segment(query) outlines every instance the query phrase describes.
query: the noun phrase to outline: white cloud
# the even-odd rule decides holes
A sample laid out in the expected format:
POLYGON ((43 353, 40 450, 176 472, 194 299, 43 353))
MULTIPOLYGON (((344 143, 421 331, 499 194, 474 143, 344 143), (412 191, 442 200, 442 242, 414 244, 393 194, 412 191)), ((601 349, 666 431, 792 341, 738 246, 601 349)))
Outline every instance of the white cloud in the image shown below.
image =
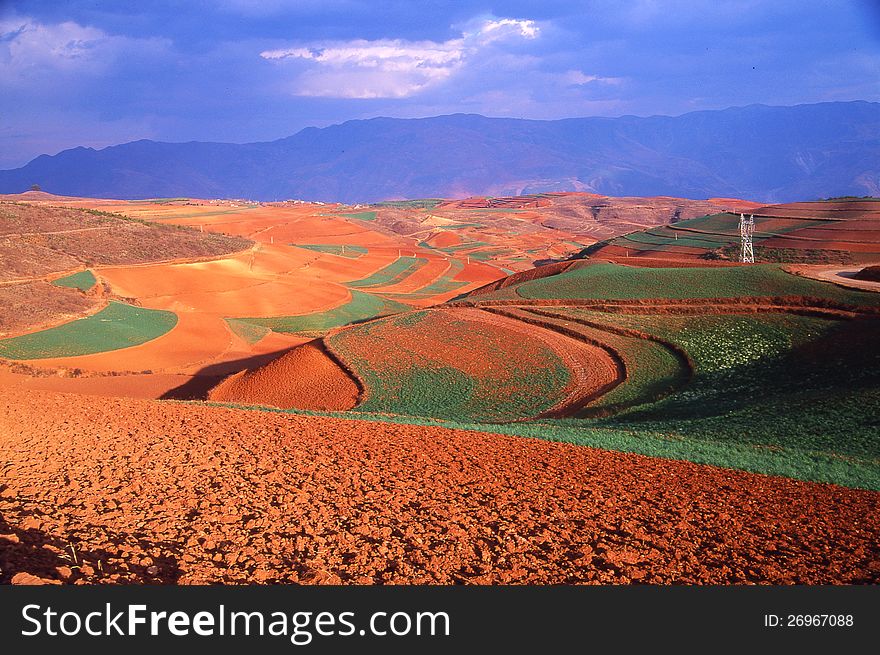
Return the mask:
MULTIPOLYGON (((517 35, 529 39, 537 38, 539 34, 539 28, 533 20, 525 20, 509 19, 508 18, 497 20, 485 20, 479 25, 475 36, 485 43, 504 38, 510 35, 517 35)), ((465 36, 471 36, 466 33, 465 36)))
POLYGON ((429 41, 411 41, 398 39, 364 40, 310 44, 290 48, 262 51, 261 57, 270 61, 294 60, 306 63, 308 67, 294 82, 295 95, 352 98, 399 98, 411 96, 448 79, 469 61, 488 48, 506 41, 532 40, 539 36, 540 27, 532 20, 500 19, 480 21, 471 31, 464 31, 461 37, 441 42, 429 41))
POLYGON ((606 77, 586 74, 579 70, 568 70, 560 76, 564 84, 575 86, 581 86, 595 82, 605 84, 617 85, 623 83, 623 78, 615 77, 606 77))
POLYGON ((155 50, 163 47, 164 42, 157 39, 135 39, 110 35, 99 29, 70 22, 44 24, 25 17, 14 17, 0 20, 0 79, 4 86, 24 82, 38 78, 69 74, 99 74, 124 55, 131 56, 134 51, 155 50))

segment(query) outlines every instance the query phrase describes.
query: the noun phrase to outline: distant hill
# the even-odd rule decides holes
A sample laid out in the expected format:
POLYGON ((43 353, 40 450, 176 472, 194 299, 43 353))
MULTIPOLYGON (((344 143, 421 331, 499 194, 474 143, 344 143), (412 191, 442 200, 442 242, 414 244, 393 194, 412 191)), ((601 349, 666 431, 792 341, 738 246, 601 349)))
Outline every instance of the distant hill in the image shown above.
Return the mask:
POLYGON ((250 144, 133 142, 97 150, 79 147, 51 156, 41 155, 20 169, 0 171, 0 193, 20 193, 34 184, 56 194, 127 199, 176 196, 248 198, 262 200, 294 198, 352 203, 404 198, 514 195, 544 191, 583 191, 615 196, 742 197, 769 203, 833 196, 876 194, 880 191, 880 104, 857 101, 780 107, 757 105, 669 117, 578 118, 550 121, 523 120, 460 114, 419 119, 380 118, 352 121, 325 128, 308 128, 278 141, 250 144))

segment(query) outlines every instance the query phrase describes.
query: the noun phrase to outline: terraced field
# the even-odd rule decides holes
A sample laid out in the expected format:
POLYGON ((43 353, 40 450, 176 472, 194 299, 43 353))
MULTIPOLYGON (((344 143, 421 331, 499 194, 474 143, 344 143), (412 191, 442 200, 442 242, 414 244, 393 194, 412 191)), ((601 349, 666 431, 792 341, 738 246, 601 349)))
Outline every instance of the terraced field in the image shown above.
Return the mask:
POLYGON ((470 283, 465 280, 457 280, 456 277, 463 271, 465 264, 459 260, 452 259, 446 272, 430 284, 415 291, 404 294, 399 294, 391 292, 386 292, 382 295, 389 298, 405 298, 409 300, 424 300, 447 294, 463 287, 470 283))
POLYGON ((547 411, 563 398, 572 375, 559 354, 546 342, 510 325, 501 326, 489 316, 471 310, 462 312, 419 311, 377 321, 344 330, 327 338, 325 343, 363 380, 366 390, 365 401, 354 410, 358 412, 486 421, 509 421, 547 411))
MULTIPOLYGON (((836 202, 795 203, 749 209, 748 213, 754 215, 755 231, 753 236, 756 260, 770 262, 815 263, 880 260, 880 213, 875 202, 836 202)), ((706 259, 722 256, 736 259, 736 250, 740 243, 739 213, 721 212, 631 233, 612 239, 597 251, 603 256, 618 260, 620 256, 656 258, 706 259)))
POLYGON ((365 211, 363 212, 359 212, 338 214, 338 215, 346 218, 350 218, 363 221, 375 221, 378 214, 374 211, 365 211))
POLYGON ((357 377, 365 392, 354 412, 370 420, 441 421, 465 428, 491 424, 494 431, 549 439, 880 490, 880 435, 872 409, 880 398, 880 343, 874 338, 880 325, 880 296, 800 278, 775 265, 726 268, 632 268, 603 262, 556 267, 556 274, 524 281, 427 311, 409 312, 343 329, 325 338, 326 347, 357 377))
POLYGON ((348 244, 290 244, 296 247, 327 254, 331 254, 352 259, 356 259, 364 255, 368 252, 367 248, 363 246, 348 244))
POLYGON ((526 282, 516 287, 516 295, 525 299, 586 299, 717 298, 798 296, 816 298, 851 305, 864 305, 880 306, 880 295, 841 288, 828 284, 795 276, 786 272, 781 265, 771 264, 741 267, 695 268, 641 268, 608 263, 585 262, 559 275, 526 282))
POLYGON ((680 388, 691 379, 693 372, 689 356, 684 349, 678 348, 671 342, 650 334, 617 324, 607 319, 607 315, 596 313, 605 320, 600 322, 589 320, 589 313, 583 310, 560 308, 526 308, 518 310, 505 310, 522 319, 552 330, 570 332, 589 342, 605 347, 618 358, 623 374, 620 383, 585 406, 573 415, 581 418, 613 414, 628 408, 656 401, 680 388))
POLYGON ((419 257, 409 257, 405 256, 399 258, 387 266, 363 279, 353 281, 346 283, 350 288, 365 289, 369 289, 390 286, 399 283, 427 264, 427 259, 419 257))
POLYGON ((260 327, 283 333, 299 333, 304 334, 323 333, 332 328, 346 325, 380 316, 410 310, 409 306, 368 293, 352 290, 350 302, 331 310, 303 315, 272 317, 239 318, 234 320, 237 329, 241 330, 243 324, 260 327))
MULTIPOLYGON (((880 295, 794 275, 783 265, 705 267, 698 256, 737 237, 724 213, 662 227, 670 219, 730 207, 726 202, 598 198, 587 194, 538 194, 526 197, 380 203, 367 210, 295 202, 253 206, 231 201, 117 203, 137 219, 182 221, 188 240, 215 231, 252 239, 250 248, 168 261, 153 247, 150 259, 85 263, 95 234, 117 244, 102 215, 76 212, 85 229, 63 237, 79 254, 47 263, 21 246, 0 287, 9 317, 37 296, 58 298, 52 313, 69 323, 24 335, 59 320, 0 325, 11 337, 1 341, 0 387, 6 467, 0 497, 7 528, 0 537, 0 583, 19 572, 69 582, 521 583, 626 582, 683 583, 876 583, 877 493, 880 488, 880 295), (654 226, 616 247, 655 269, 569 259, 523 272, 533 260, 563 258, 595 239, 616 236, 623 227, 654 226), (74 571, 42 544, 69 546, 73 534, 85 565, 74 571), (436 304, 485 283, 483 292, 436 304), (501 266, 521 272, 500 280, 501 266)), ((811 205, 759 211, 759 237, 801 243, 871 243, 874 221, 867 209, 811 205)), ((16 214, 3 225, 20 236, 28 216, 16 214)), ((3 257, 22 245, 0 240, 3 257)), ((37 211, 42 230, 53 222, 37 211)))
POLYGON ((83 291, 87 291, 93 287, 97 282, 93 273, 89 270, 79 272, 53 280, 52 283, 54 286, 68 288, 75 288, 83 291))
POLYGON ((0 357, 13 360, 29 360, 77 356, 117 350, 145 343, 161 336, 171 330, 177 323, 177 316, 171 312, 147 309, 118 302, 111 302, 106 308, 93 315, 41 331, 0 340, 0 357))

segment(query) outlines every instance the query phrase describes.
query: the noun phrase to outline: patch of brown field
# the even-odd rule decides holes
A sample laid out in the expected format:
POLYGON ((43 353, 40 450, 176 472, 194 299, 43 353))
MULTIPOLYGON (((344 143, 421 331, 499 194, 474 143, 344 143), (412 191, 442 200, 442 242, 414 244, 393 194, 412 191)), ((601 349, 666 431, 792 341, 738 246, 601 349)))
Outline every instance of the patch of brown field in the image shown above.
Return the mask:
POLYGON ((0 582, 36 578, 74 583, 458 583, 675 583, 720 584, 742 583, 811 584, 876 583, 880 580, 880 494, 544 441, 441 428, 373 423, 162 402, 98 398, 22 390, 4 386, 0 388, 0 458, 5 463, 0 495, 0 582), (72 545, 78 567, 69 561, 72 545))
POLYGON ((355 381, 327 352, 320 341, 315 340, 298 346, 256 370, 242 371, 227 378, 209 392, 208 399, 217 402, 260 405, 280 408, 329 411, 344 411, 352 408, 358 403, 359 389, 355 381))
POLYGON ((12 283, 41 278, 47 278, 57 273, 77 270, 84 268, 83 264, 76 258, 62 252, 55 252, 44 243, 40 235, 24 237, 0 237, 0 282, 12 283))
MULTIPOLYGON (((140 222, 109 214, 95 215, 80 209, 24 204, 4 204, 0 205, 0 233, 7 240, 53 251, 54 257, 48 257, 44 264, 54 266, 54 271, 66 271, 72 267, 64 258, 72 259, 79 266, 126 264, 217 256, 241 250, 249 245, 245 240, 212 233, 204 233, 175 226, 140 222)), ((10 267, 14 261, 4 257, 0 272, 10 267)))

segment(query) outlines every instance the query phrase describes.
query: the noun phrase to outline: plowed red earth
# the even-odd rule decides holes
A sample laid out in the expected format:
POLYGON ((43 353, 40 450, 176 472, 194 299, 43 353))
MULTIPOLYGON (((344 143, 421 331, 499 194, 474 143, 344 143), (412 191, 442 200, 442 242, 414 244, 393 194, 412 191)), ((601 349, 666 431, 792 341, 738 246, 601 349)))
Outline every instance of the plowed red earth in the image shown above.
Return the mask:
POLYGON ((542 441, 447 429, 370 423, 151 401, 94 398, 0 387, 0 461, 4 461, 0 500, 0 581, 134 582, 464 583, 673 583, 876 583, 880 577, 880 494, 542 441))
POLYGON ((314 410, 348 410, 356 405, 360 391, 350 376, 328 355, 318 341, 312 341, 297 347, 259 369, 239 372, 224 380, 209 392, 208 399, 213 401, 264 405, 288 409, 292 408, 314 410))

